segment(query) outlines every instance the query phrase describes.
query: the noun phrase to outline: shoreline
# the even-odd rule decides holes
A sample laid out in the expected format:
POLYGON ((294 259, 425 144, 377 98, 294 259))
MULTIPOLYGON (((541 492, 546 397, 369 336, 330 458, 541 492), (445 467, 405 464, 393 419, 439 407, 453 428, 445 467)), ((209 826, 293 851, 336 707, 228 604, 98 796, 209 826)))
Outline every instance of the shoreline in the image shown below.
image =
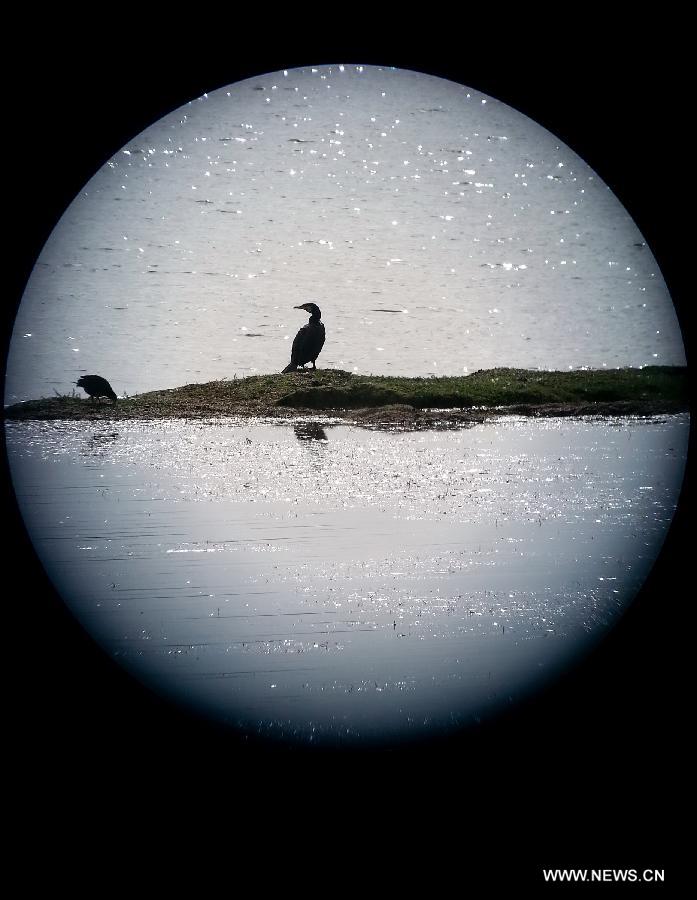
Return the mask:
POLYGON ((320 369, 195 384, 122 398, 116 404, 104 399, 92 400, 72 394, 17 403, 4 408, 4 420, 13 421, 165 419, 188 418, 260 417, 284 420, 323 416, 365 424, 389 424, 416 427, 474 423, 507 415, 539 417, 580 416, 649 416, 689 411, 687 368, 654 366, 641 369, 585 370, 558 372, 503 368, 479 371, 466 376, 421 378, 357 375, 341 370, 320 369))

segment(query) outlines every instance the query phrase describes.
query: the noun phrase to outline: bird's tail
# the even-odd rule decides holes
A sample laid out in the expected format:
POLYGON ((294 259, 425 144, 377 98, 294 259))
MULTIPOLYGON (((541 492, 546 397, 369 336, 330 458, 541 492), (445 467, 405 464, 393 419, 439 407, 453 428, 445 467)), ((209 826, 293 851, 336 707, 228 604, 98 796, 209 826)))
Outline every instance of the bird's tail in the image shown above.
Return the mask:
POLYGON ((291 362, 283 369, 281 374, 284 374, 292 371, 296 371, 297 369, 297 365, 291 362))

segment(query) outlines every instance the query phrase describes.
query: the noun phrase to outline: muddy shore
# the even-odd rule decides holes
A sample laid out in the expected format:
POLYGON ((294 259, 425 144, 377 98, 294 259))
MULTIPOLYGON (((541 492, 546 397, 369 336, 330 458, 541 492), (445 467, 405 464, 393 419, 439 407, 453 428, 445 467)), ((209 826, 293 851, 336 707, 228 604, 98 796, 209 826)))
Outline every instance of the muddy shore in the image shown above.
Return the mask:
POLYGON ((292 419, 312 415, 366 424, 390 424, 414 427, 475 423, 503 415, 548 416, 615 416, 667 414, 689 410, 686 368, 657 366, 640 369, 588 370, 553 372, 505 368, 484 370, 463 377, 419 378, 356 375, 342 370, 301 371, 284 375, 266 375, 196 384, 119 398, 118 402, 82 398, 79 391, 15 404, 4 408, 6 420, 100 420, 241 417, 292 419))

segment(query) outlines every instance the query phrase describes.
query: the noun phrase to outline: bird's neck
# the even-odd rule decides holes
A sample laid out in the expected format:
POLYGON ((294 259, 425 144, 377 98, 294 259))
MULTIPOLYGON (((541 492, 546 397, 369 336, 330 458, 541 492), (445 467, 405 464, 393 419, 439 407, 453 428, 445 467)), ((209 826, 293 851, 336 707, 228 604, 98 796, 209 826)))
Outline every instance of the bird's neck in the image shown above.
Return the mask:
POLYGON ((320 322, 321 313, 319 312, 314 312, 311 316, 309 322, 311 324, 316 324, 320 322))

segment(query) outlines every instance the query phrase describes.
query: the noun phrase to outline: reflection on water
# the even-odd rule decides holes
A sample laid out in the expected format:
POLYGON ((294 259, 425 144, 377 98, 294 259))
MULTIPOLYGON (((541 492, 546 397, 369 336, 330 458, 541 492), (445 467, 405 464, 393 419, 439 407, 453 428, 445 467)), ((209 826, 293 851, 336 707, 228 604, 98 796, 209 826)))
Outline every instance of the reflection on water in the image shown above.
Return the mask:
POLYGON ((141 422, 111 423, 12 423, 7 426, 10 460, 21 509, 44 565, 74 614, 107 651, 150 685, 231 725, 263 735, 312 742, 395 740, 464 725, 513 702, 550 676, 608 628, 639 589, 658 552, 673 514, 684 467, 689 418, 673 416, 654 419, 536 421, 513 417, 461 430, 396 433, 309 421, 291 425, 247 420, 141 422))
POLYGON ((85 447, 81 449, 81 454, 86 457, 91 457, 104 458, 108 456, 111 446, 117 440, 119 436, 118 432, 107 432, 103 433, 95 433, 91 435, 85 447))
POLYGON ((325 430, 322 425, 316 422, 302 422, 294 425, 294 432, 298 440, 320 443, 327 443, 328 439, 325 430))

